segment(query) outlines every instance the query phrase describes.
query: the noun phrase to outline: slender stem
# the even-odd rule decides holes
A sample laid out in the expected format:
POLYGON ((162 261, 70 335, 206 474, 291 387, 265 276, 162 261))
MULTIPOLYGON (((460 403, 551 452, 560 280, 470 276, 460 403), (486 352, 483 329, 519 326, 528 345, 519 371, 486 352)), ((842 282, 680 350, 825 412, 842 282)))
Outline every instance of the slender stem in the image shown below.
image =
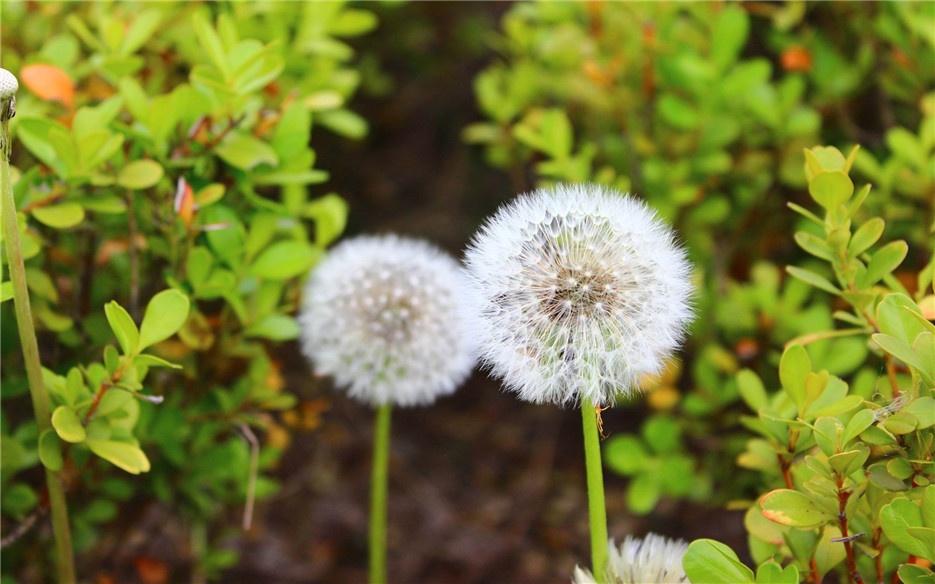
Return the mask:
POLYGON ((848 522, 846 512, 846 504, 852 493, 853 492, 844 488, 844 478, 836 474, 836 479, 839 503, 839 526, 845 549, 848 569, 848 582, 853 582, 857 584, 862 584, 862 578, 857 568, 853 550, 849 539, 848 526, 848 522))
MULTIPOLYGON (((0 115, 0 141, 3 145, 3 153, 0 157, 0 190, 2 194, 2 226, 7 256, 7 261, 13 288, 13 300, 28 382, 35 415, 40 434, 51 428, 50 402, 43 383, 38 347, 31 311, 19 234, 19 230, 9 168, 10 136, 7 115, 0 115)), ((58 581, 64 583, 76 582, 74 568, 69 521, 61 474, 46 468, 45 472, 50 503, 55 544, 58 581)), ((9 105, 4 103, 1 109, 5 113, 9 105)))
POLYGON ((606 569, 608 549, 607 521, 604 492, 600 446, 597 423, 597 412, 584 403, 581 407, 586 469, 591 546, 592 564, 592 573, 598 582, 604 581, 606 569))
POLYGON ((386 403, 378 407, 375 424, 373 450, 373 462, 371 482, 371 501, 369 535, 369 566, 368 583, 373 584, 381 584, 386 582, 386 549, 388 470, 391 417, 392 404, 386 403))

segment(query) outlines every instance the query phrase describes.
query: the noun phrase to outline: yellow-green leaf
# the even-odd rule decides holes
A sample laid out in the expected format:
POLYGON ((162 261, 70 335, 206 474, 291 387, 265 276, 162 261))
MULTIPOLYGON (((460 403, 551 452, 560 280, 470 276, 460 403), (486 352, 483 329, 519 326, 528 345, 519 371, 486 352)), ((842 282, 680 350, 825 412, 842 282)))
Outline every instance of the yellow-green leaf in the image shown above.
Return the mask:
POLYGON ((88 439, 87 444, 93 453, 131 474, 138 474, 150 471, 150 462, 138 445, 110 440, 88 439))
POLYGON ((61 204, 38 207, 32 210, 31 215, 38 221, 50 227, 58 229, 64 229, 72 227, 80 223, 84 219, 85 213, 83 207, 76 203, 72 202, 66 202, 61 204))
POLYGON ((123 167, 120 171, 117 178, 117 184, 125 188, 136 190, 141 190, 154 186, 163 177, 164 173, 163 167, 154 160, 144 159, 132 162, 123 167))
POLYGON ((51 418, 52 425, 59 437, 68 442, 75 443, 79 443, 85 440, 86 436, 85 430, 77 416, 73 410, 65 406, 59 406, 54 411, 51 418))
POLYGON ((187 296, 177 290, 169 289, 155 295, 148 304, 140 329, 139 348, 141 350, 165 339, 176 333, 180 329, 187 319, 190 307, 190 302, 187 296))
POLYGON ((788 489, 778 489, 767 494, 760 500, 764 516, 779 524, 802 528, 815 527, 835 519, 834 515, 828 512, 817 505, 806 495, 800 492, 788 489))

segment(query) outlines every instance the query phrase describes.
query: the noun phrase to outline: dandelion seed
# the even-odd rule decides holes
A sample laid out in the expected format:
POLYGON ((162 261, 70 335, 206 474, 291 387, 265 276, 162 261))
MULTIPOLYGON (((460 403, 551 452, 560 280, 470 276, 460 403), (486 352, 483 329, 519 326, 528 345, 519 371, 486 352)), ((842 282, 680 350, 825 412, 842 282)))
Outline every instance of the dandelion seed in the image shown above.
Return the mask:
MULTIPOLYGON (((651 533, 642 539, 628 536, 618 549, 613 540, 608 541, 609 558, 605 575, 601 581, 613 584, 672 584, 689 582, 682 566, 682 560, 689 545, 682 540, 673 540, 651 533)), ((596 584, 597 580, 591 572, 581 567, 575 567, 572 584, 596 584)))
POLYGON ((606 405, 638 389, 641 377, 661 372, 665 361, 678 346, 692 317, 690 265, 672 233, 642 201, 597 185, 566 185, 522 195, 500 209, 476 234, 465 256, 478 304, 472 334, 478 341, 481 361, 525 401, 606 405))
POLYGON ((304 305, 300 317, 302 349, 318 374, 333 376, 338 386, 346 387, 352 397, 374 405, 389 403, 405 406, 431 403, 439 396, 452 393, 471 371, 474 361, 463 313, 468 293, 464 273, 455 260, 427 242, 390 235, 379 237, 359 237, 339 244, 313 272, 306 287, 304 305))

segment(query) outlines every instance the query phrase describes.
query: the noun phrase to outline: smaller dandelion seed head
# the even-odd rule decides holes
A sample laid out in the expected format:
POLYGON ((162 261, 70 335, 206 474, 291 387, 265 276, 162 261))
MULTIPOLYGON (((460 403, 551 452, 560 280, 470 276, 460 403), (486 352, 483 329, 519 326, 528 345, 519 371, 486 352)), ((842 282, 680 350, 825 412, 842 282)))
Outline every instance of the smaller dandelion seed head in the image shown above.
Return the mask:
POLYGON ((429 404, 439 396, 453 392, 468 375, 474 363, 473 349, 466 331, 464 305, 471 305, 463 271, 454 259, 426 242, 390 235, 379 237, 360 237, 340 243, 313 272, 305 288, 303 308, 299 317, 302 348, 318 374, 334 376, 337 385, 346 387, 351 396, 374 405, 390 402, 399 405, 429 404))
MULTIPOLYGON (((605 577, 600 581, 615 584, 641 584, 645 583, 664 584, 680 584, 690 582, 681 564, 689 545, 681 539, 670 539, 650 532, 643 538, 626 537, 623 543, 618 547, 612 539, 608 542, 608 559, 605 577)), ((597 584, 592 572, 576 566, 573 577, 572 584, 597 584)))
POLYGON ((685 328, 692 318, 690 268, 684 250, 676 243, 674 235, 645 204, 636 199, 596 185, 563 185, 517 197, 494 214, 474 237, 465 258, 478 303, 474 334, 479 340, 482 361, 525 401, 563 403, 586 401, 599 405, 612 403, 617 395, 632 392, 646 373, 657 371, 682 340, 685 328))
POLYGON ((6 100, 15 95, 18 90, 19 86, 17 78, 8 70, 0 68, 0 100, 6 100))

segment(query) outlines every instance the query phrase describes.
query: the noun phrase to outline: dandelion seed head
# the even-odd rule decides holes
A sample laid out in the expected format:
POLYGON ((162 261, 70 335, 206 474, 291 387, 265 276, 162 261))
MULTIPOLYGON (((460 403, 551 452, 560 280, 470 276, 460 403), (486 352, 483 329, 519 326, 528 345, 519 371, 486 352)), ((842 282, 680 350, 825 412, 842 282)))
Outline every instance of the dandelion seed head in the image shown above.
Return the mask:
POLYGON ((312 273, 305 288, 303 308, 299 317, 302 350, 311 362, 317 374, 333 376, 337 385, 346 388, 352 397, 374 405, 390 402, 402 406, 428 404, 440 396, 452 393, 469 374, 474 362, 472 346, 466 330, 464 306, 469 292, 463 270, 452 257, 424 241, 390 235, 360 237, 340 243, 312 273))
POLYGON ((642 376, 660 371, 666 358, 677 348, 693 315, 691 305, 690 265, 672 233, 642 201, 596 185, 564 185, 517 197, 492 216, 474 238, 466 254, 466 263, 478 301, 473 333, 480 343, 480 359, 524 400, 540 403, 590 402, 602 406, 637 389, 642 376))
MULTIPOLYGON (((608 541, 608 559, 605 577, 600 581, 615 584, 681 584, 689 581, 682 565, 682 560, 689 545, 681 539, 673 540, 650 532, 642 539, 628 536, 618 548, 613 540, 608 541)), ((572 584, 597 584, 596 580, 591 572, 581 567, 575 567, 572 584)))
POLYGON ((19 86, 17 78, 8 70, 0 68, 0 100, 5 100, 15 95, 18 90, 19 86))

